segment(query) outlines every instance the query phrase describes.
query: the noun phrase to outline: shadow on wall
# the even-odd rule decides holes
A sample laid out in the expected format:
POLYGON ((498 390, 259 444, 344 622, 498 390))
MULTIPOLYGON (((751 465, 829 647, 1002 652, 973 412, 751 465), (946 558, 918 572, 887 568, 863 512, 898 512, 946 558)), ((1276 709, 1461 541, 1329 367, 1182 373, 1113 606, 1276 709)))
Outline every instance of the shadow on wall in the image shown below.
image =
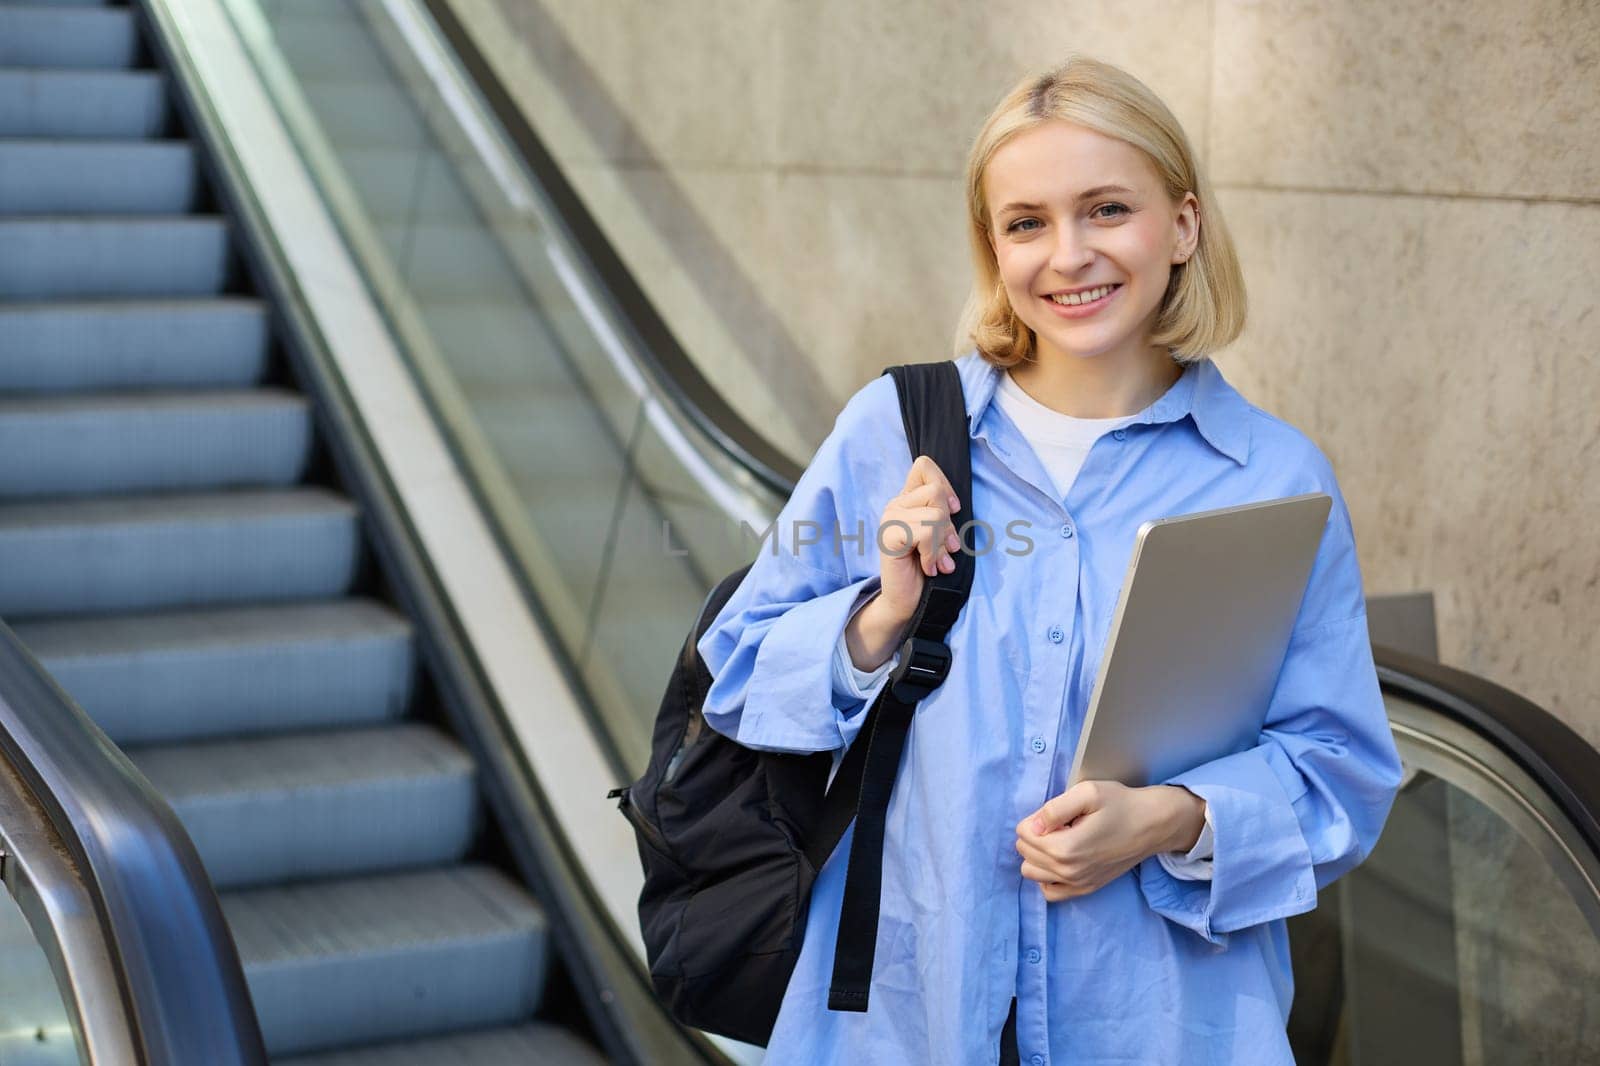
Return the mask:
MULTIPOLYGON (((776 395, 782 397, 797 430, 809 441, 821 442, 831 428, 839 404, 764 295, 713 232, 606 87, 571 42, 563 27, 537 2, 504 9, 519 29, 519 38, 538 59, 542 71, 564 92, 565 103, 598 143, 607 147, 607 162, 663 240, 678 252, 677 266, 700 291, 707 304, 720 310, 729 333, 752 342, 747 357, 776 395)), ((738 408, 739 397, 729 397, 738 408)))

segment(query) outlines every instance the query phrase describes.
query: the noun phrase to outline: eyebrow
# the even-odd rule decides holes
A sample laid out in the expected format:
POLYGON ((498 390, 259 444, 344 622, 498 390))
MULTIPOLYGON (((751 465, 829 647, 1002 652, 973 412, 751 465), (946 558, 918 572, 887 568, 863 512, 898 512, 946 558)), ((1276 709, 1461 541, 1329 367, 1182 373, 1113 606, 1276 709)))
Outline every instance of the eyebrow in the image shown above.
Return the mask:
MULTIPOLYGON (((1097 186, 1079 193, 1075 200, 1079 202, 1095 197, 1112 193, 1118 193, 1132 195, 1135 191, 1123 186, 1112 184, 1097 186)), ((996 212, 997 216, 1013 210, 1040 210, 1045 206, 1037 203, 1021 202, 1015 202, 1005 205, 996 212)))

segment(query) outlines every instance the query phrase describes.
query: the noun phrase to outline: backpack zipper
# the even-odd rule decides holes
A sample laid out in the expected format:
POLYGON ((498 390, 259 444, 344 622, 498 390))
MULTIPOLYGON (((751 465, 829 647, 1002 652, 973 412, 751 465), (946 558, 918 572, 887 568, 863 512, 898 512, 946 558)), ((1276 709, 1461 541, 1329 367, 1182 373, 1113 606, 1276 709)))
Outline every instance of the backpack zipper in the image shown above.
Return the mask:
POLYGON ((652 846, 665 860, 677 866, 671 852, 659 831, 631 802, 631 786, 610 790, 607 798, 620 797, 618 808, 629 822, 652 846))

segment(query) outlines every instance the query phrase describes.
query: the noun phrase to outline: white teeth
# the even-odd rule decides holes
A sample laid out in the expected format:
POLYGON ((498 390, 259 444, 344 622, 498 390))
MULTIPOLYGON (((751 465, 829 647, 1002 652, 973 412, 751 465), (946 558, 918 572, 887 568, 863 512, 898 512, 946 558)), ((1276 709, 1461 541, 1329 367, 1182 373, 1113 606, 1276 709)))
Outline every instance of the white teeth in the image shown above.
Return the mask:
POLYGON ((1092 302, 1104 296, 1116 287, 1108 285, 1077 294, 1059 295, 1053 295, 1048 298, 1059 304, 1071 306, 1092 302))

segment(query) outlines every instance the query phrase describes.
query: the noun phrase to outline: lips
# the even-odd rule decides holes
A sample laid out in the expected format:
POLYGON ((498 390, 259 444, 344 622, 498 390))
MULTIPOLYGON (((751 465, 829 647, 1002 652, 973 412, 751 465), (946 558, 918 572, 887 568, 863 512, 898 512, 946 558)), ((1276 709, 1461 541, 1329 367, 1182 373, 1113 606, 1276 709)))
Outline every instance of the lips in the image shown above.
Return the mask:
MULTIPOLYGON (((1051 299, 1054 303, 1056 297, 1067 296, 1076 296, 1080 298, 1090 293, 1099 293, 1103 296, 1109 294, 1100 290, 1114 290, 1120 287, 1122 283, 1102 283, 1098 285, 1087 286, 1069 290, 1060 290, 1045 294, 1045 299, 1051 299)), ((1065 306, 1076 306, 1076 304, 1065 304, 1065 306)))
MULTIPOLYGON (((1124 285, 1116 284, 1110 287, 1110 291, 1089 303, 1075 304, 1063 304, 1047 296, 1041 298, 1056 316, 1070 319, 1081 318, 1093 315, 1113 301, 1124 285)), ((1088 288, 1079 292, 1093 292, 1106 286, 1088 288)))

